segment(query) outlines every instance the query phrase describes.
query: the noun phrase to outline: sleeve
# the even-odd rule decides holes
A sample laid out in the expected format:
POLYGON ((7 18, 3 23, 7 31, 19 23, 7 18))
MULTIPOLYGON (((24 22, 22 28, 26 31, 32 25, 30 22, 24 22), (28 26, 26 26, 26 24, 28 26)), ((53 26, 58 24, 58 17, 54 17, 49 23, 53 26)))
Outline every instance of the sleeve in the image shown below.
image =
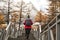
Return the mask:
POLYGON ((25 25, 26 20, 25 22, 24 20, 23 24, 25 25))

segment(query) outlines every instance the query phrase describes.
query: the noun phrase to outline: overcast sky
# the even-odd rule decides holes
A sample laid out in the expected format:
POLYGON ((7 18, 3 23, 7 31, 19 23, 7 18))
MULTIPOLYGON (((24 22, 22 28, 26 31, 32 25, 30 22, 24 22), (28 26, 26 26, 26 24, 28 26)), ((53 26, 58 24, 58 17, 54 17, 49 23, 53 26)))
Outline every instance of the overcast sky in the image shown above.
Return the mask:
MULTIPOLYGON (((45 14, 47 12, 47 10, 45 10, 49 8, 49 4, 50 4, 49 0, 23 0, 26 4, 27 3, 32 2, 32 3, 39 12, 40 10, 44 11, 45 14)), ((9 0, 14 2, 13 3, 15 6, 17 2, 21 3, 19 2, 22 1, 22 0, 9 0)), ((6 4, 2 2, 1 3, 0 1, 0 6, 2 6, 6 4)))
POLYGON ((41 10, 45 12, 47 12, 46 9, 47 8, 48 9, 49 8, 49 4, 50 4, 49 0, 23 0, 27 3, 30 1, 31 1, 37 10, 41 10))
MULTIPOLYGON (((49 4, 50 4, 49 0, 22 0, 26 3, 32 2, 32 3, 38 11, 41 10, 45 12, 47 12, 46 8, 47 10, 49 8, 49 4)), ((12 1, 16 4, 15 2, 23 1, 21 0, 14 0, 12 1)))

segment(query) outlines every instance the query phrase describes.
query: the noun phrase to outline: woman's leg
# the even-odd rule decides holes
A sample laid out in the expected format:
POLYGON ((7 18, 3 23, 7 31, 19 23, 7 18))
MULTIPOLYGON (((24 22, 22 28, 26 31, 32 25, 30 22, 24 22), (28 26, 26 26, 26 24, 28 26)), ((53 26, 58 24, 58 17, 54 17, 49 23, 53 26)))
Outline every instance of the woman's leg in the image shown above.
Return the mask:
POLYGON ((27 38, 28 39, 29 38, 30 30, 32 29, 25 29, 25 35, 27 38))
POLYGON ((27 29, 25 29, 25 36, 27 36, 27 29))
POLYGON ((30 30, 32 29, 28 29, 27 32, 27 40, 29 38, 30 30))

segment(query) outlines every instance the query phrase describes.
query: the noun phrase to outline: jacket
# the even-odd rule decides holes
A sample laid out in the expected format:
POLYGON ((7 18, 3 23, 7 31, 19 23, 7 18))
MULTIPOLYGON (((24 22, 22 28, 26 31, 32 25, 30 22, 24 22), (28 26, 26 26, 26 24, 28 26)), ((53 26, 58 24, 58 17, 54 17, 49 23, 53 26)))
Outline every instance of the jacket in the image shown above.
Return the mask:
POLYGON ((31 25, 33 24, 32 20, 30 20, 31 24, 30 26, 25 25, 26 23, 26 19, 24 22, 24 28, 27 29, 31 29, 31 25))

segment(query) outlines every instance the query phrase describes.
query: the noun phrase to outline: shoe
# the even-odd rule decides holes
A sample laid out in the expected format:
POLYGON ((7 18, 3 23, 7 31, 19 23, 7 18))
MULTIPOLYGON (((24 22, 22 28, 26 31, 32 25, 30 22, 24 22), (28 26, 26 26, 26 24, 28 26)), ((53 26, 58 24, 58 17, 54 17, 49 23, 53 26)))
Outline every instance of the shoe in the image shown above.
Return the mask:
POLYGON ((31 40, 29 38, 26 40, 31 40))

